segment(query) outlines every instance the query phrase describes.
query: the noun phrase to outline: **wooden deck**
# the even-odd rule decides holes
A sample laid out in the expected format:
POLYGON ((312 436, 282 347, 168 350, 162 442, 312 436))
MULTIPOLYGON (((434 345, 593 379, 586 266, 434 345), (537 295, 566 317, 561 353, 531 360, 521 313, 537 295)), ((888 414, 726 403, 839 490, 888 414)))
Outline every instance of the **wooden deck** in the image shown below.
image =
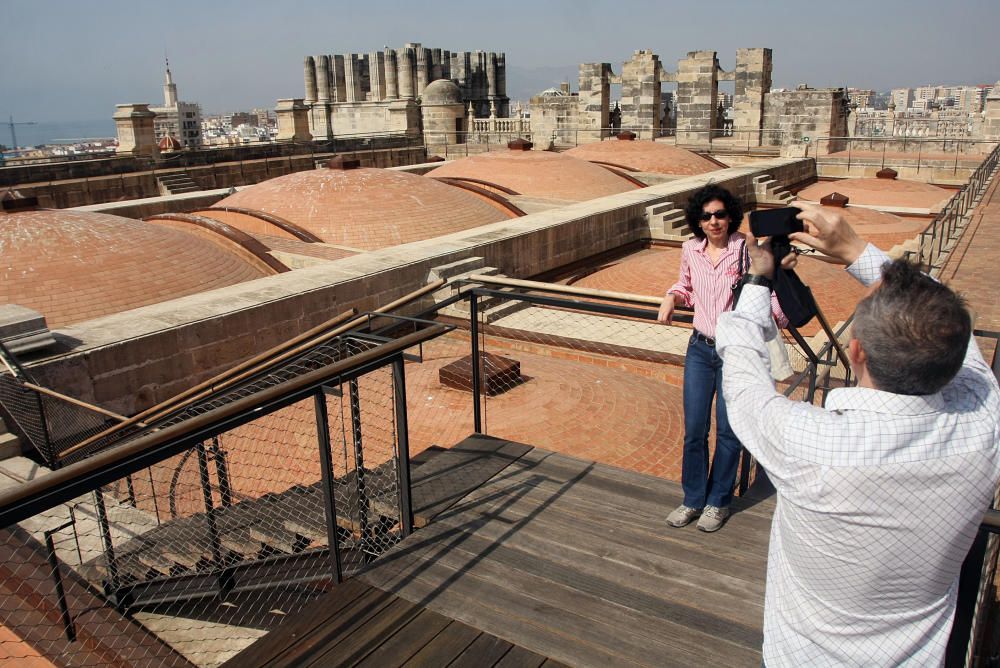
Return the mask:
MULTIPOLYGON (((682 499, 679 484, 504 441, 477 435, 414 470, 414 504, 427 524, 377 561, 352 587, 372 586, 368 593, 395 614, 386 622, 359 623, 358 610, 342 604, 313 605, 311 623, 342 644, 354 636, 352 644, 325 652, 322 665, 353 665, 375 656, 379 665, 448 665, 451 660, 415 661, 427 647, 458 645, 470 638, 461 655, 486 667, 497 662, 492 653, 474 657, 468 653, 504 642, 505 665, 540 665, 544 659, 573 666, 686 666, 695 665, 760 666, 767 543, 774 499, 738 499, 730 522, 717 534, 704 534, 692 526, 677 530, 664 524, 665 515, 682 499), (445 627, 459 633, 456 640, 436 639, 445 627)), ((302 637, 287 632, 290 621, 257 643, 302 645, 302 637)), ((259 656, 255 645, 235 659, 259 656)))

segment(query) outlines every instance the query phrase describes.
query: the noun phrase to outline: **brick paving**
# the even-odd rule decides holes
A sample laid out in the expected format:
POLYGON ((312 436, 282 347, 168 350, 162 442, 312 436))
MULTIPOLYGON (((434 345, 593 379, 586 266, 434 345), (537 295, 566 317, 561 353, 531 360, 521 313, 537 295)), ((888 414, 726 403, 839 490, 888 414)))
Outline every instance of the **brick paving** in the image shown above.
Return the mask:
POLYGON ((817 201, 834 191, 847 196, 853 204, 909 208, 935 208, 943 206, 953 195, 953 191, 925 183, 900 179, 853 178, 834 181, 820 181, 799 191, 796 196, 806 200, 817 201))
POLYGON ((1000 292, 997 288, 1000 283, 1000 264, 997 260, 997 252, 1000 248, 1000 178, 994 177, 980 203, 973 212, 968 226, 960 242, 952 252, 941 272, 940 278, 967 298, 976 318, 975 326, 980 329, 1000 331, 1000 292))

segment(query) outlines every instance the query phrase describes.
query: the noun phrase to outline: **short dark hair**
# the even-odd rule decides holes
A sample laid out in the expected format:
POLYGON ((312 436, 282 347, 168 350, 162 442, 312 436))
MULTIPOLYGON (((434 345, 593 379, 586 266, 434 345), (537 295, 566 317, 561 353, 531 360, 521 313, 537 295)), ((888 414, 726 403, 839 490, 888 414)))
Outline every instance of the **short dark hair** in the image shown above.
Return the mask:
POLYGON ((859 303, 854 315, 853 334, 865 351, 867 369, 878 389, 904 395, 926 395, 938 392, 954 378, 961 368, 972 332, 972 319, 964 299, 951 289, 922 273, 917 266, 904 260, 896 260, 883 267, 881 284, 868 296, 859 303))
POLYGON ((688 200, 685 210, 686 220, 693 234, 700 239, 704 239, 706 235, 701 228, 701 217, 704 205, 714 200, 718 200, 722 202, 729 216, 728 234, 732 234, 738 230, 742 222, 743 214, 743 206, 739 199, 727 190, 719 186, 710 184, 693 193, 688 200))

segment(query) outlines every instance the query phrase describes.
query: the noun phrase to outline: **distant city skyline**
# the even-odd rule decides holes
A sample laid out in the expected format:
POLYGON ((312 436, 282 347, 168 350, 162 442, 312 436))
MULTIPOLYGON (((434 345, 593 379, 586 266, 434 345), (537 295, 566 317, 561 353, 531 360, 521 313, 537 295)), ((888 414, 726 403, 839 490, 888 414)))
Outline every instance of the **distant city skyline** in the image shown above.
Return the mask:
POLYGON ((206 114, 273 106, 278 98, 303 96, 302 59, 308 54, 366 52, 413 42, 455 50, 479 48, 507 52, 509 97, 520 100, 567 79, 575 90, 579 62, 610 62, 616 74, 635 49, 652 48, 670 71, 689 50, 717 50, 722 68, 732 69, 737 47, 768 47, 774 49, 774 87, 792 88, 803 82, 815 87, 850 86, 878 91, 929 84, 993 84, 1000 78, 1000 56, 995 49, 993 30, 1000 22, 1000 3, 984 0, 960 0, 949 5, 931 0, 846 1, 837 4, 778 1, 695 3, 514 0, 499 4, 446 2, 415 3, 384 0, 379 5, 292 0, 279 4, 250 0, 201 3, 190 0, 152 4, 107 0, 80 3, 67 0, 3 0, 0 10, 6 29, 0 47, 0 119, 45 122, 110 118, 116 103, 162 103, 164 56, 168 55, 181 100, 200 103, 206 114))

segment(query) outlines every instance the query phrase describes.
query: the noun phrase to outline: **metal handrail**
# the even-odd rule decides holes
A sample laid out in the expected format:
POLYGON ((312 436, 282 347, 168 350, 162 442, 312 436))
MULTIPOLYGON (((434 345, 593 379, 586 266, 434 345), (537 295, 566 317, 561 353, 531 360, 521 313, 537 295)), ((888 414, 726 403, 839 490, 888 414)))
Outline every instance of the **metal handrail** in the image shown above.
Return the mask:
POLYGON ((374 367, 386 364, 406 350, 450 331, 452 327, 436 324, 419 331, 260 391, 186 420, 140 436, 119 446, 96 454, 0 494, 0 527, 7 527, 170 457, 214 435, 260 416, 262 411, 273 410, 300 400, 334 378, 359 375, 374 367))

